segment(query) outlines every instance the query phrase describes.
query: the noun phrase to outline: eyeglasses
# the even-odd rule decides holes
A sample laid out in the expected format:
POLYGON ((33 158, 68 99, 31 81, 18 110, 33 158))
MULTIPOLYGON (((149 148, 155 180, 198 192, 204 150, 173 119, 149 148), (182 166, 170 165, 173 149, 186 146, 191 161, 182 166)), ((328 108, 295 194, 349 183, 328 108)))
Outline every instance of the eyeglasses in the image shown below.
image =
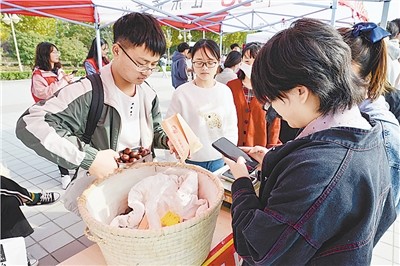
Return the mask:
POLYGON ((55 55, 61 56, 61 52, 56 50, 55 50, 50 53, 52 53, 57 54, 55 55))
POLYGON ((139 72, 143 73, 148 71, 153 72, 156 68, 157 67, 152 68, 145 66, 147 65, 142 65, 138 63, 137 63, 130 57, 122 46, 118 43, 117 44, 128 58, 129 58, 131 62, 133 62, 136 67, 136 70, 139 72))
POLYGON ((217 64, 219 62, 211 61, 206 62, 198 61, 192 61, 194 67, 200 68, 204 67, 205 64, 207 67, 208 68, 214 68, 217 64))

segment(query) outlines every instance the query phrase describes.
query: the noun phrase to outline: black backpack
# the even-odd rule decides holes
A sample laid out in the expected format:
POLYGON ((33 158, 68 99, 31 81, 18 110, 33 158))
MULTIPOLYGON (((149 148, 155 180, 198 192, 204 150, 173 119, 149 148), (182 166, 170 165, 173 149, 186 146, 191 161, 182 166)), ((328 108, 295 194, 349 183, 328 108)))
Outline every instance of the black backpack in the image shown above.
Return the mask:
POLYGON ((86 77, 91 81, 92 89, 92 98, 90 107, 87 119, 87 122, 84 134, 82 140, 87 144, 89 144, 98 122, 102 113, 104 102, 104 91, 102 82, 99 74, 95 73, 86 77))
MULTIPOLYGON (((86 77, 91 81, 92 89, 92 98, 87 120, 85 131, 83 135, 82 139, 86 144, 90 143, 92 136, 97 126, 97 124, 101 116, 103 108, 104 102, 104 91, 102 82, 99 74, 95 73, 86 77)), ((79 167, 78 167, 75 172, 73 176, 71 181, 77 178, 79 167)))

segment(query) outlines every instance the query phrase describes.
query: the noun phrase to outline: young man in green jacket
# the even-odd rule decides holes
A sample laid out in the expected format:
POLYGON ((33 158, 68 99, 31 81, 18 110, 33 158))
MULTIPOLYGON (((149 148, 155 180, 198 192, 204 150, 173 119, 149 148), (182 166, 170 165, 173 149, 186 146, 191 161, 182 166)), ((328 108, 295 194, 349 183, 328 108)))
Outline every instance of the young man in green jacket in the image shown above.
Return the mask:
POLYGON ((17 123, 16 135, 23 143, 41 156, 68 169, 83 169, 76 180, 70 186, 64 195, 64 204, 68 209, 77 213, 76 199, 95 178, 101 179, 113 173, 118 167, 115 159, 119 156, 118 151, 128 147, 142 146, 149 149, 160 148, 169 149, 167 136, 161 127, 161 112, 159 106, 159 101, 155 91, 144 82, 156 68, 161 55, 165 53, 166 45, 165 37, 156 19, 150 15, 138 13, 130 13, 117 20, 113 26, 114 34, 114 42, 112 46, 113 59, 111 63, 101 69, 100 74, 104 90, 104 104, 102 113, 89 145, 81 140, 87 124, 87 119, 92 97, 92 86, 89 80, 85 79, 70 85, 65 89, 58 91, 53 97, 32 106, 21 116, 17 123))

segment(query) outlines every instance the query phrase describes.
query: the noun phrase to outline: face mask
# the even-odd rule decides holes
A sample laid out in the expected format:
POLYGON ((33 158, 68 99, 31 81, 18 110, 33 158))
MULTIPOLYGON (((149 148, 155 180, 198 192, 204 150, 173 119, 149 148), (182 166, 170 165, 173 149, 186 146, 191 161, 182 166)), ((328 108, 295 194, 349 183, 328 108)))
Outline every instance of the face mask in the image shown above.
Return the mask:
POLYGON ((242 63, 240 67, 240 68, 248 78, 251 78, 252 66, 244 63, 242 63))

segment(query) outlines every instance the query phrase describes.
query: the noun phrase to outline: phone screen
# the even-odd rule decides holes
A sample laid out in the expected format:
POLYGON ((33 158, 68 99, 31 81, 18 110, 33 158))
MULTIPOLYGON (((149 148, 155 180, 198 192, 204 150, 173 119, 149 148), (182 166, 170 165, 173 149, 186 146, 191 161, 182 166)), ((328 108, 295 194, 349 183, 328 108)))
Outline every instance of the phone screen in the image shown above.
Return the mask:
POLYGON ((213 147, 220 152, 226 157, 236 162, 239 157, 242 156, 246 161, 246 165, 249 172, 250 173, 254 171, 257 167, 259 165, 258 161, 257 161, 244 152, 234 144, 224 137, 223 137, 212 143, 213 147))

